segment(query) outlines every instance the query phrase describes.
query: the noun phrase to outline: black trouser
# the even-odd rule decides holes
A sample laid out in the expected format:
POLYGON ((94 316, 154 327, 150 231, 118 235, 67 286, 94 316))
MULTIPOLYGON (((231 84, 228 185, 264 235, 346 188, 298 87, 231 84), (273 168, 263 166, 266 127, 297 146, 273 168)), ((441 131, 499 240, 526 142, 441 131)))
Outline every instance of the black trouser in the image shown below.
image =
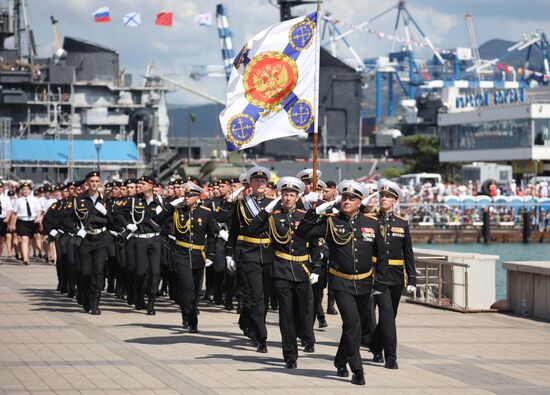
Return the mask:
POLYGON ((122 297, 127 289, 126 263, 126 254, 125 249, 126 241, 119 238, 115 241, 116 255, 116 288, 115 292, 117 297, 122 297))
POLYGON ((307 343, 314 343, 315 339, 313 331, 313 326, 309 317, 313 308, 309 282, 301 282, 299 283, 282 279, 273 279, 274 288, 277 293, 279 307, 279 323, 282 339, 283 356, 285 361, 294 360, 298 359, 297 336, 301 332, 304 339, 307 343))
POLYGON ((313 299, 314 315, 314 319, 316 318, 320 321, 325 319, 325 315, 324 310, 322 305, 323 295, 323 291, 326 286, 326 277, 327 275, 326 270, 323 270, 319 276, 318 282, 312 285, 313 299))
POLYGON ((105 231, 97 235, 87 235, 80 246, 79 251, 80 268, 82 291, 88 294, 92 301, 95 299, 99 302, 99 296, 104 285, 103 271, 108 254, 109 244, 111 240, 110 234, 105 231))
POLYGON ((265 323, 266 311, 266 302, 264 296, 264 269, 260 264, 252 262, 238 262, 238 275, 240 276, 243 287, 243 304, 239 321, 240 328, 252 339, 264 342, 267 338, 267 331, 265 323))
POLYGON ((117 260, 116 243, 112 242, 114 243, 110 243, 106 270, 107 268, 107 276, 106 274, 108 285, 108 292, 114 292, 115 288, 115 283, 117 279, 117 260))
POLYGON ((374 332, 377 325, 376 312, 376 307, 375 302, 376 296, 369 298, 368 308, 367 313, 365 318, 365 322, 362 322, 362 338, 361 342, 364 347, 370 347, 371 342, 373 338, 374 332))
POLYGON ((334 363, 337 368, 344 367, 349 364, 351 370, 355 372, 363 370, 360 352, 361 340, 361 322, 364 322, 366 312, 370 294, 370 291, 364 294, 359 295, 355 295, 341 291, 333 290, 333 294, 342 319, 342 333, 334 363))
POLYGON ((197 326, 198 322, 196 300, 197 302, 202 285, 204 267, 192 269, 191 263, 188 251, 175 248, 172 256, 173 262, 177 275, 177 279, 179 291, 178 302, 182 311, 182 316, 186 321, 189 326, 197 326))
POLYGON ((67 291, 68 282, 67 273, 67 256, 66 249, 61 240, 62 239, 55 239, 54 241, 55 245, 57 258, 56 263, 56 272, 58 280, 58 285, 57 289, 63 293, 67 291))
POLYGON ((128 297, 127 302, 130 305, 135 304, 137 295, 135 285, 136 260, 135 251, 135 238, 131 237, 126 243, 125 247, 126 263, 126 277, 128 297))
POLYGON ((397 338, 395 318, 397 314, 398 306, 403 289, 403 285, 390 285, 382 294, 376 295, 374 301, 378 307, 379 315, 379 320, 371 340, 370 345, 371 350, 376 353, 380 353, 383 348, 386 361, 396 361, 396 350, 397 338))
POLYGON ((66 271, 68 291, 73 293, 77 284, 77 277, 78 271, 77 262, 79 255, 79 248, 75 244, 75 237, 79 236, 71 236, 67 234, 61 238, 61 243, 64 247, 66 254, 66 271))
POLYGON ((138 301, 143 301, 143 293, 146 292, 150 302, 154 303, 158 289, 158 285, 160 276, 161 244, 161 236, 159 235, 148 239, 136 237, 134 243, 136 263, 135 280, 135 285, 137 293, 138 301), (144 283, 147 276, 147 284, 144 283))

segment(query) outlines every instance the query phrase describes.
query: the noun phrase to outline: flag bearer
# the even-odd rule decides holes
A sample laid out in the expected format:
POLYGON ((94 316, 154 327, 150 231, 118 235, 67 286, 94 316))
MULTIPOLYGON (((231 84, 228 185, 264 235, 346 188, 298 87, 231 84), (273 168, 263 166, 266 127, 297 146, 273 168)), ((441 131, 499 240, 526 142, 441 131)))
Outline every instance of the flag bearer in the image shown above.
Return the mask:
POLYGON ((321 215, 334 206, 335 201, 322 204, 315 209, 309 209, 297 230, 298 235, 307 239, 324 237, 328 245, 330 257, 329 268, 329 288, 333 292, 343 323, 342 327, 343 331, 334 361, 338 376, 346 378, 349 374, 347 367, 348 363, 353 373, 352 384, 365 385, 365 380, 360 353, 361 337, 361 323, 366 313, 368 301, 373 288, 377 291, 383 291, 385 287, 385 276, 387 269, 386 257, 382 253, 384 246, 376 216, 365 215, 360 212, 361 202, 366 196, 363 186, 356 181, 341 181, 338 189, 341 195, 340 210, 338 214, 321 215), (372 258, 377 257, 377 272, 373 273, 372 258), (378 278, 378 283, 374 285, 373 274, 378 278))
POLYGON ((402 196, 402 191, 396 183, 388 180, 382 180, 378 185, 380 205, 378 216, 381 231, 384 241, 384 250, 387 256, 389 265, 387 278, 388 286, 382 294, 376 295, 374 300, 379 310, 379 320, 370 343, 370 349, 374 353, 373 362, 384 362, 382 355, 382 349, 385 355, 385 367, 389 369, 398 369, 396 350, 397 339, 395 319, 399 303, 404 286, 409 293, 416 291, 416 273, 411 238, 408 225, 408 221, 404 218, 395 214, 394 209, 396 203, 402 196))
POLYGON ((230 244, 233 248, 232 257, 228 257, 228 266, 232 271, 237 268, 243 287, 243 305, 239 321, 239 326, 245 335, 249 337, 256 346, 256 352, 267 353, 267 331, 265 321, 266 316, 265 295, 271 295, 271 271, 274 258, 274 252, 267 232, 252 232, 247 229, 256 215, 273 200, 263 197, 267 189, 267 183, 271 176, 271 171, 258 165, 248 170, 246 179, 249 183, 251 194, 246 196, 235 205, 232 221, 230 240, 230 244))

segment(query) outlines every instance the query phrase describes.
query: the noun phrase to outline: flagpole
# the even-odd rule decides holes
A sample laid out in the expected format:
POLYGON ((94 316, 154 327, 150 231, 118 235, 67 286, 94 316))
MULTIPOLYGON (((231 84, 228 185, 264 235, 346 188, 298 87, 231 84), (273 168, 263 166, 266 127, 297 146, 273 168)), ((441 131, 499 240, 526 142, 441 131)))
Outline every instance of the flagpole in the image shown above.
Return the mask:
MULTIPOLYGON (((313 144, 313 184, 314 192, 317 192, 317 188, 318 178, 317 174, 318 164, 318 138, 319 116, 319 90, 320 56, 320 39, 319 35, 320 13, 321 9, 320 0, 317 0, 317 16, 315 38, 315 60, 316 64, 315 83, 315 89, 314 93, 315 97, 316 117, 314 121, 313 144)), ((313 207, 317 206, 314 202, 313 207)))

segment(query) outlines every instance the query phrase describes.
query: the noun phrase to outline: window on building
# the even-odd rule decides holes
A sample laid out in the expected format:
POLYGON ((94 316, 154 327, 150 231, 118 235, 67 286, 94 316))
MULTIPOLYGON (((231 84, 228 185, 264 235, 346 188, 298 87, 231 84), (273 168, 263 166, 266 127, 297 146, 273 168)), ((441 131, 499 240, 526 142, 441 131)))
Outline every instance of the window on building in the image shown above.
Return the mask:
POLYGON ((534 144, 538 146, 550 146, 550 119, 538 119, 534 121, 534 144))

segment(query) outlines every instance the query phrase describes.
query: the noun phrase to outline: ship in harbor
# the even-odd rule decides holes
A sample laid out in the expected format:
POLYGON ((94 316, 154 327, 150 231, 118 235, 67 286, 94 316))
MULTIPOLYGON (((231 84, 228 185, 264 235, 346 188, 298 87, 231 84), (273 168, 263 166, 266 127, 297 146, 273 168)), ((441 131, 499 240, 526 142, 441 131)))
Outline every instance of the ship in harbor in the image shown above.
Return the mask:
POLYGON ((28 1, 12 0, 0 2, 0 107, 1 175, 6 179, 27 179, 56 182, 71 178, 78 178, 101 163, 101 169, 114 176, 123 177, 141 174, 161 146, 166 146, 169 123, 165 94, 171 90, 148 79, 138 87, 130 74, 125 73, 118 53, 102 45, 74 37, 65 37, 61 43, 55 18, 51 16, 51 24, 56 50, 51 57, 38 57, 32 29, 29 23, 28 1), (10 48, 8 42, 14 43, 10 48))

